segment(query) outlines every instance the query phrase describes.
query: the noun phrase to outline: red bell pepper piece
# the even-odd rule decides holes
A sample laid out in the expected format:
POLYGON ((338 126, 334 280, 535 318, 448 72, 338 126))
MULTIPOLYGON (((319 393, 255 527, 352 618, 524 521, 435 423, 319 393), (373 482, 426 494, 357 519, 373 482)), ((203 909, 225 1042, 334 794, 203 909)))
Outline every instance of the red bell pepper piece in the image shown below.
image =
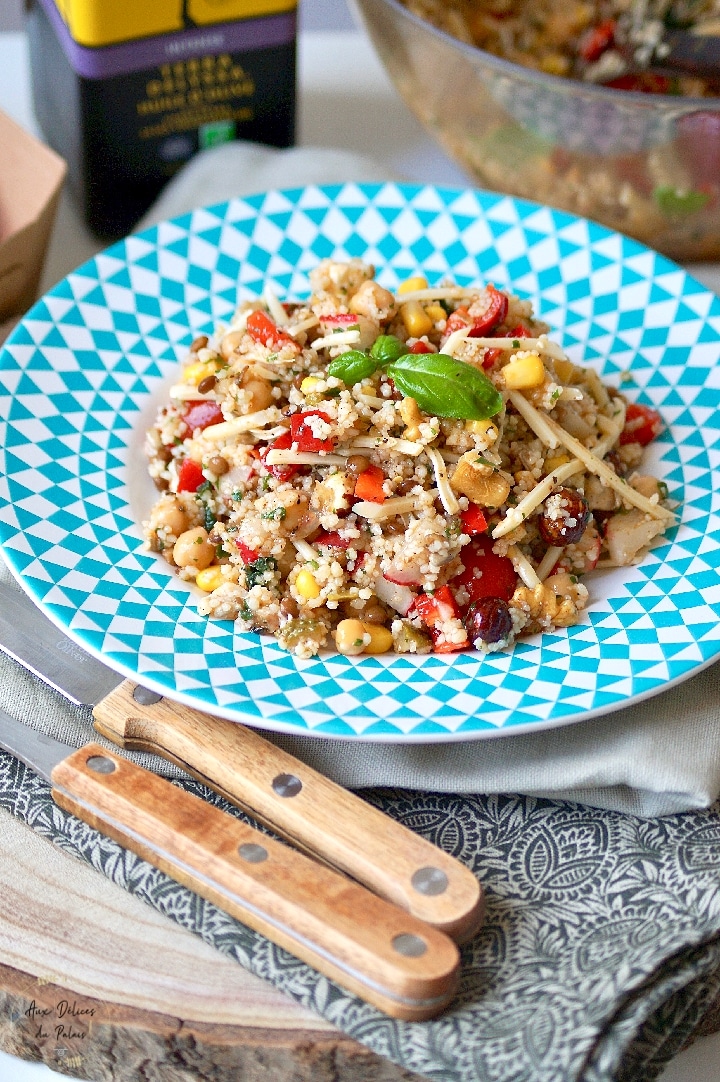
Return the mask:
POLYGON ((178 473, 178 477, 177 492, 196 492, 198 489, 206 480, 201 467, 198 463, 189 458, 185 458, 181 464, 178 473))
POLYGON ((431 594, 421 594, 415 600, 412 610, 419 615, 428 628, 432 630, 438 625, 443 623, 452 618, 459 618, 460 613, 454 595, 447 584, 440 587, 431 594))
POLYGON ((321 322, 329 326, 343 327, 348 328, 358 325, 358 315, 353 313, 335 313, 333 314, 323 315, 319 317, 321 322))
POLYGON ((313 544, 321 548, 332 548, 345 550, 349 547, 350 543, 349 539, 343 537, 336 531, 324 531, 313 539, 313 544))
POLYGON ((312 418, 318 418, 327 424, 332 424, 332 419, 326 414, 319 410, 310 410, 292 415, 290 420, 291 426, 290 430, 292 444, 297 445, 297 449, 302 452, 329 452, 333 450, 334 444, 332 437, 322 438, 315 435, 310 420, 312 418))
POLYGON ((635 442, 645 446, 658 436, 663 427, 661 415, 654 408, 638 403, 632 403, 627 407, 625 425, 619 439, 621 445, 635 442))
POLYGON ((457 643, 446 641, 439 642, 442 624, 451 619, 460 619, 460 611, 450 588, 447 584, 440 587, 431 594, 421 594, 415 600, 409 613, 419 615, 425 625, 428 629, 433 640, 433 651, 437 653, 448 653, 466 649, 469 645, 467 641, 457 643))
POLYGON ((192 400, 187 403, 182 415, 182 419, 191 433, 198 429, 202 430, 223 421, 224 417, 221 409, 217 402, 210 400, 192 400))
POLYGON ((248 334, 257 342, 269 348, 279 348, 284 345, 292 345, 299 349, 298 343, 289 335, 280 329, 270 317, 263 310, 256 310, 251 313, 247 320, 246 327, 248 334))
MULTIPOLYGON (((501 355, 504 350, 497 348, 487 348, 482 361, 482 367, 486 369, 490 368, 501 355)), ((526 338, 531 336, 529 330, 520 324, 513 329, 507 332, 504 336, 508 338, 515 339, 526 338)))
POLYGON ((432 348, 426 343, 421 340, 418 340, 409 348, 409 352, 413 354, 427 354, 433 352, 432 348))
POLYGON ((460 516, 463 528, 463 532, 471 536, 483 533, 487 530, 488 523, 482 510, 477 504, 470 503, 467 509, 461 512, 460 516))
POLYGON ((259 556, 259 552, 240 540, 236 540, 235 545, 245 565, 253 563, 259 556))
POLYGON ((357 476, 353 494, 360 500, 378 503, 383 503, 387 497, 382 488, 386 477, 382 470, 374 465, 370 465, 357 476))
POLYGON ((458 306, 448 317, 445 330, 446 336, 458 330, 467 327, 471 327, 473 322, 466 306, 458 306))
POLYGON ((266 447, 260 453, 260 458, 268 471, 281 482, 285 482, 289 480, 299 471, 301 467, 291 464, 282 464, 266 465, 265 458, 269 450, 276 449, 289 450, 293 442, 291 432, 288 430, 266 447))
POLYGON ((503 351, 498 348, 487 348, 483 356, 482 363, 482 367, 485 369, 489 369, 501 355, 503 351))
POLYGON ((479 314, 471 315, 467 307, 460 306, 447 318, 445 334, 449 334, 464 327, 470 327, 468 337, 484 337, 494 328, 504 321, 508 312, 509 304, 508 295, 497 289, 490 283, 486 288, 486 294, 487 304, 485 310, 479 314))
POLYGON ((607 81, 604 85, 611 88, 644 93, 653 93, 666 94, 670 92, 672 82, 671 78, 660 73, 646 72, 628 73, 607 81))
POLYGON ((495 597, 509 601, 513 594, 517 583, 517 575, 511 560, 507 557, 499 556, 492 551, 492 539, 487 536, 478 536, 461 550, 460 556, 465 569, 451 581, 454 588, 463 587, 469 596, 468 604, 485 597, 495 597))
POLYGON ((609 19, 589 30, 580 41, 579 52, 582 59, 589 63, 597 61, 604 52, 613 45, 616 31, 616 25, 615 20, 609 19))
POLYGON ((497 289, 490 283, 486 288, 488 303, 484 313, 472 316, 473 325, 468 337, 482 337, 488 334, 491 330, 504 321, 508 312, 509 304, 508 295, 497 289))

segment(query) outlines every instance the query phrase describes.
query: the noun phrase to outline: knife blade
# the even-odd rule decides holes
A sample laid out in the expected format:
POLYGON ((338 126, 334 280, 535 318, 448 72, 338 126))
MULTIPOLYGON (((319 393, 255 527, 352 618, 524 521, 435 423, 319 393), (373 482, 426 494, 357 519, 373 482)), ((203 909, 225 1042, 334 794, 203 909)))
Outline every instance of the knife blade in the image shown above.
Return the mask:
POLYGON ((184 706, 128 681, 83 650, 59 630, 25 592, 0 581, 0 649, 76 704, 92 706, 96 730, 121 748, 151 752, 165 758, 228 799, 302 851, 347 874, 379 895, 460 942, 468 940, 479 928, 484 914, 484 897, 479 881, 461 862, 245 726, 184 706))
POLYGON ((329 868, 318 863, 163 778, 92 742, 75 751, 49 736, 33 730, 0 709, 0 746, 51 783, 54 802, 292 953, 307 964, 391 1016, 413 1021, 435 1016, 450 1002, 457 986, 460 953, 452 939, 329 868))

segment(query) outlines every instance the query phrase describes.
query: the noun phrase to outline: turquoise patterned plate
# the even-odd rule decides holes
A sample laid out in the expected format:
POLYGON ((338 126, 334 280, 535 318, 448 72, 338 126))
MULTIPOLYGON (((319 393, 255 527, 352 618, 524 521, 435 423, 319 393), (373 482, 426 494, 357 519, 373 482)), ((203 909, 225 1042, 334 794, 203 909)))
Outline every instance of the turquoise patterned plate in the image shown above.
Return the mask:
POLYGON ((399 742, 465 739, 543 728, 590 718, 662 690, 712 662, 720 651, 720 520, 713 482, 720 454, 720 301, 679 268, 642 246, 591 223, 533 204, 484 193, 389 184, 319 187, 266 193, 194 212, 124 240, 73 273, 37 304, 14 332, 0 357, 0 528, 5 558, 18 579, 61 629, 114 668, 169 696, 229 718, 280 731, 399 742), (349 658, 330 652, 309 661, 292 658, 270 638, 239 633, 231 623, 210 622, 196 614, 196 597, 159 558, 143 550, 140 524, 156 495, 145 475, 142 441, 190 340, 231 315, 239 297, 257 296, 268 282, 281 298, 308 294, 307 271, 325 256, 360 257, 376 264, 380 281, 392 288, 411 273, 499 284, 531 299, 575 361, 595 364, 608 381, 661 410, 668 427, 652 448, 653 466, 682 505, 680 526, 637 567, 590 577, 591 605, 582 623, 568 630, 524 640, 507 653, 349 658))

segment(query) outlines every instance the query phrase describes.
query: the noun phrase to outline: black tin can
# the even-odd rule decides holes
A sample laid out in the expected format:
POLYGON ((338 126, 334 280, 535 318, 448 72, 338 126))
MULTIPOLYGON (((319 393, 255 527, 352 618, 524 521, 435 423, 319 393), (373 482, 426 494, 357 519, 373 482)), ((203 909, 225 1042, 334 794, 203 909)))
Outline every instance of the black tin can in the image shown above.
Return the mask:
POLYGON ((115 239, 129 232, 176 171, 198 150, 237 138, 284 148, 294 143, 296 104, 296 2, 277 0, 167 0, 158 7, 153 0, 81 0, 71 5, 75 19, 70 19, 58 0, 30 0, 27 19, 35 113, 47 143, 67 161, 69 186, 81 204, 88 226, 100 238, 115 239))

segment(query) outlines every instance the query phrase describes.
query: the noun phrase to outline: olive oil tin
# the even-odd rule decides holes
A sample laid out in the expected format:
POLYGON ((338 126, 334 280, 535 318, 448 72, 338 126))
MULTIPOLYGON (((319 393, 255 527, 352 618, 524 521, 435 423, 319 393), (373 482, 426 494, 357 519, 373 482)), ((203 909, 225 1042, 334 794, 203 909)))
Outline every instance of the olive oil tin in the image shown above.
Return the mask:
POLYGON ((27 22, 30 51, 34 109, 46 140, 68 163, 68 184, 80 202, 89 228, 100 237, 114 239, 129 232, 171 177, 196 151, 238 138, 284 148, 294 143, 296 107, 296 0, 29 0, 27 22))

